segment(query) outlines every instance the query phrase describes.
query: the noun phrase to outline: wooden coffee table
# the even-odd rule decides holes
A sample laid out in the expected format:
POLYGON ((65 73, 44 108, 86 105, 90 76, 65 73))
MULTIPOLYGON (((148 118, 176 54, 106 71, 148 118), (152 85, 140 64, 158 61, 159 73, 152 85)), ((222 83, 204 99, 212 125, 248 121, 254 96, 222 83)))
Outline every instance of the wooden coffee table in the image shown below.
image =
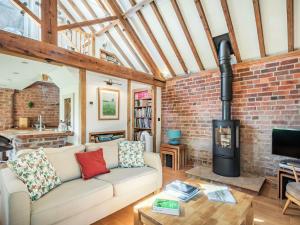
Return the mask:
MULTIPOLYGON (((231 191, 237 202, 237 204, 233 204, 214 202, 208 200, 206 196, 202 193, 195 197, 187 203, 181 202, 181 212, 180 216, 174 216, 156 213, 152 212, 152 204, 156 198, 160 198, 175 199, 166 195, 162 192, 154 195, 139 203, 134 207, 135 219, 135 225, 190 225, 241 225, 253 225, 253 219, 252 196, 232 189, 231 191)), ((188 179, 186 182, 197 186, 206 183, 197 179, 188 179)))

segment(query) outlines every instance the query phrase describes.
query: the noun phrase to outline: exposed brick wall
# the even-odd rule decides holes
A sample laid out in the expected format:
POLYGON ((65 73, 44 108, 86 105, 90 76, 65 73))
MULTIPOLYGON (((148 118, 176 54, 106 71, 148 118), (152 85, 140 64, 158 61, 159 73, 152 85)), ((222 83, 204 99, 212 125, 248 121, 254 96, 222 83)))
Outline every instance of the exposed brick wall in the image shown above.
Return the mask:
POLYGON ((8 89, 0 88, 0 130, 4 130, 13 126, 13 98, 14 90, 8 89))
POLYGON ((36 121, 38 116, 41 114, 43 118, 44 123, 46 123, 46 126, 50 126, 57 127, 59 123, 59 89, 56 85, 49 83, 50 84, 45 84, 38 82, 27 88, 21 91, 9 89, 0 88, 0 130, 2 130, 16 126, 18 126, 19 118, 22 117, 29 117, 31 125, 36 121), (32 101, 34 104, 33 108, 28 108, 28 101, 32 101))
POLYGON ((59 88, 55 85, 51 83, 46 84, 44 83, 38 82, 21 91, 16 91, 15 95, 14 104, 14 125, 17 126, 20 117, 28 117, 30 120, 30 124, 33 124, 37 119, 39 115, 42 115, 43 121, 46 125, 46 126, 50 126, 57 127, 59 123, 59 88), (28 108, 28 102, 32 101, 34 104, 33 108, 28 108))
MULTIPOLYGON (((255 173, 263 175, 272 175, 276 173, 278 162, 282 157, 271 155, 271 136, 272 128, 279 127, 300 128, 300 57, 288 58, 277 61, 254 65, 238 69, 234 69, 234 80, 233 84, 234 96, 232 104, 232 118, 241 120, 241 166, 243 171, 255 173)), ((220 78, 219 72, 212 72, 193 76, 175 79, 167 82, 166 86, 162 92, 162 130, 165 142, 166 140, 166 130, 174 128, 181 130, 183 134, 182 142, 188 145, 189 157, 196 162, 207 165, 210 165, 212 161, 212 119, 221 119, 220 78)))

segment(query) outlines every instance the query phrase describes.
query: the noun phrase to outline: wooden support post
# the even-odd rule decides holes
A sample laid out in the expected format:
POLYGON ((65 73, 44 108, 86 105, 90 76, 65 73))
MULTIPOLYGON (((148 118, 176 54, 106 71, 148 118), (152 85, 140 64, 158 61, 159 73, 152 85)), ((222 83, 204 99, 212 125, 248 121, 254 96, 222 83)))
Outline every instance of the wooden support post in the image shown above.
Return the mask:
POLYGON ((91 41, 92 55, 94 58, 96 55, 96 47, 95 36, 93 33, 91 36, 91 41))
POLYGON ((153 152, 156 152, 156 126, 157 120, 156 116, 157 108, 156 103, 157 105, 157 88, 156 86, 152 86, 152 128, 153 144, 153 152))
POLYGON ((58 35, 57 30, 57 0, 42 0, 41 7, 41 40, 48 43, 52 44, 57 45, 57 39, 58 35))
POLYGON ((131 125, 131 107, 132 95, 131 84, 131 80, 128 80, 127 91, 127 138, 128 140, 132 140, 131 125))
POLYGON ((294 0, 288 0, 286 1, 287 15, 287 21, 288 39, 288 51, 294 51, 294 0))
POLYGON ((80 99, 80 118, 81 136, 81 144, 85 144, 86 142, 86 70, 84 69, 80 69, 79 72, 79 79, 80 99))

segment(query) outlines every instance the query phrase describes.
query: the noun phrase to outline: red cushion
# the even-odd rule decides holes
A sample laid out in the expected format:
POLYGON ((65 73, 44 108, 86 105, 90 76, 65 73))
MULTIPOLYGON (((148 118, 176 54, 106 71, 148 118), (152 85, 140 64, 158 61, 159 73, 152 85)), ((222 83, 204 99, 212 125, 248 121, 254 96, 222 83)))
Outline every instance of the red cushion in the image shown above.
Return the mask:
POLYGON ((84 152, 76 153, 75 155, 79 164, 80 164, 82 176, 85 180, 89 179, 95 176, 101 174, 108 173, 111 171, 106 168, 106 163, 103 157, 103 149, 96 150, 98 151, 84 152))

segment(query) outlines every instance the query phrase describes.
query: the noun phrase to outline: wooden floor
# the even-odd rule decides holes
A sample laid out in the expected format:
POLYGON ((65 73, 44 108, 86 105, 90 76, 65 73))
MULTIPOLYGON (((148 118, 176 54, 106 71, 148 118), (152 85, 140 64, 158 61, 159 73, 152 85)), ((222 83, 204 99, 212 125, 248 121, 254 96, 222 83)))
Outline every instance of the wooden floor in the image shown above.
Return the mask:
MULTIPOLYGON (((300 209, 295 206, 287 210, 288 215, 282 215, 282 209, 280 205, 280 202, 276 199, 277 191, 271 181, 269 181, 264 184, 261 195, 254 197, 254 219, 255 225, 300 225, 300 209)), ((133 204, 97 222, 93 225, 133 225, 133 204)), ((163 173, 164 185, 174 180, 178 179, 183 180, 187 179, 187 177, 184 170, 177 171, 173 171, 167 168, 164 168, 163 173)))

